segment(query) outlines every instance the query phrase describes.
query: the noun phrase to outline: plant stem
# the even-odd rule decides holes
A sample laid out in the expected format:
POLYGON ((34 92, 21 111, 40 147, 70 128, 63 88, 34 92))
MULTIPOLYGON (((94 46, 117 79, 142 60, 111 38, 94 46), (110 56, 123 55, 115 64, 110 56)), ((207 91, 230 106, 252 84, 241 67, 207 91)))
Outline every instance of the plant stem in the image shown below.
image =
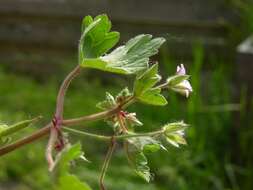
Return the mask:
POLYGON ((39 116, 38 117, 28 120, 26 120, 19 122, 7 127, 5 130, 0 131, 0 138, 4 136, 7 136, 16 132, 20 130, 30 126, 32 124, 36 122, 43 117, 39 116))
MULTIPOLYGON (((155 131, 146 133, 138 133, 128 134, 113 136, 116 140, 123 140, 129 138, 139 137, 148 136, 153 136, 162 134, 165 131, 161 130, 157 130, 159 131, 155 131)), ((111 139, 112 137, 112 136, 108 136, 100 135, 95 134, 82 131, 73 129, 72 128, 64 127, 63 129, 67 130, 67 131, 75 133, 81 135, 83 135, 94 138, 98 140, 106 140, 106 141, 111 139)))
POLYGON ((72 129, 67 127, 63 127, 63 129, 69 132, 75 133, 81 135, 83 135, 94 138, 98 140, 106 140, 106 141, 111 139, 111 136, 107 136, 94 134, 78 130, 72 129))
POLYGON ((116 139, 122 140, 123 139, 124 139, 136 137, 152 136, 159 135, 163 133, 163 130, 158 130, 160 131, 156 131, 144 133, 129 134, 116 136, 115 135, 116 139))
POLYGON ((33 133, 33 134, 23 138, 23 139, 17 141, 13 143, 0 148, 0 156, 4 155, 17 149, 25 145, 35 141, 49 134, 50 129, 52 125, 52 123, 49 123, 43 128, 33 133))
POLYGON ((117 113, 120 109, 120 107, 115 107, 115 108, 101 112, 90 115, 77 118, 65 120, 63 120, 62 124, 66 126, 74 125, 79 124, 83 122, 94 121, 104 119, 109 117, 117 113))
POLYGON ((80 72, 81 68, 78 64, 67 76, 64 80, 59 90, 57 98, 56 108, 55 115, 52 122, 53 124, 51 128, 50 136, 46 150, 46 158, 48 162, 49 166, 49 170, 54 164, 54 160, 52 154, 56 142, 59 137, 59 131, 61 127, 63 119, 63 117, 64 101, 66 92, 71 82, 80 72))
MULTIPOLYGON (((44 137, 48 135, 53 124, 51 122, 44 127, 38 130, 32 134, 25 137, 12 143, 2 147, 0 147, 0 156, 4 155, 17 149, 27 144, 31 143, 44 137)), ((127 101, 116 107, 112 109, 97 113, 81 117, 77 118, 70 119, 64 120, 62 121, 62 125, 66 126, 70 126, 79 124, 83 122, 95 121, 104 119, 110 117, 118 112, 122 107, 122 105, 125 109, 126 106, 123 106, 125 105, 129 106, 130 105, 127 101)))
POLYGON ((63 118, 62 117, 64 106, 64 101, 66 92, 72 80, 80 73, 81 69, 80 65, 78 64, 67 76, 63 82, 58 93, 57 100, 56 111, 55 116, 59 118, 63 118))
POLYGON ((159 88, 163 89, 168 87, 168 82, 164 82, 166 83, 163 83, 153 88, 155 88, 155 89, 159 88))
POLYGON ((104 183, 104 178, 109 165, 109 163, 111 159, 113 152, 114 151, 116 146, 116 142, 114 136, 113 136, 109 139, 111 139, 111 143, 110 145, 104 161, 102 169, 101 174, 99 181, 100 187, 101 190, 105 190, 105 187, 103 181, 104 183))

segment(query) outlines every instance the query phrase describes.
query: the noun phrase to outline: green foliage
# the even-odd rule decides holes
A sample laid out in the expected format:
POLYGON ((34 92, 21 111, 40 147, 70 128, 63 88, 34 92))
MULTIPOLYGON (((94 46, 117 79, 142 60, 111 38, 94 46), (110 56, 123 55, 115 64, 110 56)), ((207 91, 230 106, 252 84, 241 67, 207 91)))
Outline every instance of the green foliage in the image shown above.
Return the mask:
POLYGON ((119 103, 123 101, 132 96, 132 94, 127 87, 125 88, 118 93, 116 97, 116 101, 119 103))
POLYGON ((76 145, 68 145, 57 155, 54 168, 54 172, 57 172, 57 175, 61 176, 62 175, 68 173, 70 164, 70 161, 80 158, 82 158, 84 154, 81 148, 81 144, 79 143, 74 144, 76 145))
POLYGON ((131 165, 138 176, 139 176, 147 182, 149 182, 152 178, 152 174, 150 173, 150 169, 148 165, 148 161, 145 155, 145 153, 153 153, 158 151, 162 147, 163 147, 159 141, 147 136, 148 137, 137 137, 129 138, 127 141, 129 144, 126 146, 128 159, 131 165))
POLYGON ((128 141, 131 145, 135 147, 136 150, 141 152, 150 153, 157 152, 161 147, 161 143, 157 140, 154 139, 154 138, 146 136, 147 137, 137 137, 129 138, 128 141))
POLYGON ((68 174, 61 176, 59 179, 59 183, 58 187, 54 188, 57 190, 72 190, 70 189, 77 190, 91 190, 91 188, 85 183, 80 181, 75 175, 68 174))
POLYGON ((113 47, 114 47, 119 40, 120 34, 117 32, 110 32, 111 28, 111 23, 107 16, 108 15, 99 15, 94 18, 94 20, 91 16, 87 16, 83 19, 82 28, 82 34, 80 42, 80 52, 79 52, 82 59, 81 60, 85 58, 97 58, 101 56, 107 52, 113 47))
POLYGON ((144 35, 139 35, 135 37, 130 40, 124 45, 117 48, 113 51, 105 56, 94 58, 84 58, 82 61, 81 66, 99 69, 105 71, 112 72, 120 74, 135 74, 146 69, 148 67, 149 57, 156 54, 159 48, 165 41, 163 38, 154 38, 153 40, 151 35, 146 35, 142 34, 144 35))
POLYGON ((147 165, 148 163, 146 156, 141 152, 137 152, 139 153, 134 154, 134 157, 133 155, 135 162, 135 172, 142 178, 147 182, 150 182, 151 178, 152 180, 152 175, 151 175, 149 166, 147 165))
POLYGON ((134 148, 135 149, 130 149, 128 148, 133 148, 128 146, 127 154, 129 163, 132 167, 137 175, 139 176, 147 182, 149 182, 151 180, 151 176, 150 169, 148 165, 148 162, 146 157, 142 151, 139 151, 134 148))
POLYGON ((158 64, 156 64, 151 67, 144 73, 136 78, 134 86, 134 92, 135 96, 139 96, 151 88, 158 82, 161 80, 161 76, 157 74, 158 72, 158 64))
POLYGON ((57 156, 54 168, 54 174, 56 175, 57 179, 57 183, 56 190, 72 189, 81 190, 91 190, 91 189, 86 183, 82 182, 75 176, 71 174, 69 174, 70 164, 73 160, 82 158, 86 160, 83 155, 84 155, 80 143, 76 143, 75 145, 67 145, 57 156))
POLYGON ((111 109, 112 108, 116 106, 116 101, 112 95, 110 93, 106 92, 106 96, 104 101, 98 103, 96 106, 97 107, 103 110, 111 109))
POLYGON ((164 96, 159 93, 161 93, 161 89, 149 89, 138 97, 139 100, 144 103, 147 104, 158 106, 163 106, 167 104, 167 101, 164 96))
POLYGON ((127 87, 125 88, 118 93, 115 97, 108 92, 106 92, 105 100, 101 101, 102 102, 97 103, 96 107, 100 108, 102 110, 106 110, 114 108, 119 104, 125 101, 132 96, 132 94, 128 89, 127 87))
POLYGON ((42 117, 38 117, 33 119, 21 121, 17 123, 10 126, 9 126, 5 124, 1 124, 0 127, 0 139, 2 143, 7 142, 8 138, 6 138, 7 136, 12 135, 17 132, 29 126, 40 119, 42 117))
POLYGON ((136 78, 134 85, 134 94, 137 99, 142 102, 148 104, 154 105, 163 106, 167 104, 167 102, 163 95, 160 94, 161 90, 160 88, 153 88, 155 84, 161 80, 161 78, 159 74, 158 73, 158 64, 155 64, 147 70, 142 74, 136 78))

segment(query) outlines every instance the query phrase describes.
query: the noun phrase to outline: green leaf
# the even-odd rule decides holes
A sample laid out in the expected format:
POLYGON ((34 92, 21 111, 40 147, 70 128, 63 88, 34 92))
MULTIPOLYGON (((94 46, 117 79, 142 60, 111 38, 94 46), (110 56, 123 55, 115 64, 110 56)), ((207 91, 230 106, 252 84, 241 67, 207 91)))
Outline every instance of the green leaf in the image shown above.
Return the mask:
POLYGON ((165 99, 163 95, 159 94, 161 93, 161 89, 159 88, 153 88, 155 84, 161 80, 161 79, 160 75, 156 74, 158 73, 158 64, 155 64, 147 70, 141 75, 136 78, 134 85, 134 94, 137 99, 142 102, 148 104, 154 105, 163 106, 167 104, 167 100, 165 99))
POLYGON ((128 142, 135 147, 137 151, 148 153, 151 153, 156 152, 161 149, 161 144, 160 142, 156 140, 151 137, 133 137, 128 139, 128 142))
POLYGON ((141 95, 151 88, 158 82, 162 79, 161 78, 160 75, 156 74, 158 73, 158 64, 155 64, 146 71, 135 80, 134 87, 134 93, 137 97, 141 95))
POLYGON ((10 126, 6 125, 0 125, 0 138, 10 135, 31 125, 33 123, 39 120, 42 117, 38 117, 36 118, 22 121, 10 126))
POLYGON ((130 150, 128 145, 127 148, 127 152, 128 160, 131 166, 136 174, 147 182, 149 182, 151 180, 152 176, 150 172, 150 169, 148 165, 148 161, 144 153, 139 151, 134 150, 130 150))
POLYGON ((54 164, 53 171, 59 176, 61 176, 67 173, 68 173, 69 167, 69 162, 75 159, 82 158, 84 158, 84 153, 81 148, 81 144, 79 143, 77 143, 73 145, 69 145, 64 148, 56 157, 55 166, 54 164))
POLYGON ((76 176, 69 174, 65 174, 67 175, 64 175, 59 178, 57 187, 54 189, 59 190, 91 190, 91 189, 85 182, 81 182, 76 176))
POLYGON ((135 37, 130 40, 124 45, 117 48, 109 54, 98 58, 88 58, 83 59, 83 63, 81 63, 81 66, 99 69, 105 71, 112 72, 120 74, 135 74, 141 71, 146 69, 148 67, 149 57, 157 53, 160 46, 164 43, 165 39, 163 38, 153 38, 152 40, 152 35, 144 34, 135 37))
POLYGON ((111 23, 107 16, 107 15, 102 14, 104 15, 99 15, 93 19, 91 16, 87 16, 83 19, 82 28, 82 36, 80 41, 80 45, 79 54, 81 54, 81 59, 80 61, 82 62, 84 58, 97 58, 101 56, 111 49, 113 47, 114 47, 119 40, 119 36, 120 36, 118 32, 110 32, 111 27, 111 23))
POLYGON ((148 161, 144 153, 153 153, 159 150, 161 149, 159 148, 164 148, 160 142, 156 140, 151 137, 132 137, 134 138, 129 138, 127 139, 128 143, 128 146, 126 146, 126 151, 130 164, 133 168, 137 175, 144 179, 147 182, 149 182, 153 176, 151 175, 149 166, 148 165, 148 161))
POLYGON ((96 106, 97 107, 103 110, 106 110, 112 108, 116 106, 116 102, 114 98, 110 93, 106 92, 106 97, 104 101, 98 103, 96 106))
POLYGON ((81 148, 81 143, 77 143, 73 145, 68 144, 56 157, 55 164, 53 168, 54 174, 57 180, 56 188, 54 189, 59 190, 67 190, 71 189, 80 190, 91 190, 91 189, 86 183, 82 182, 75 176, 68 173, 70 168, 70 162, 71 162, 76 159, 81 158, 85 160, 88 160, 83 156, 84 154, 81 148))
POLYGON ((162 89, 157 88, 155 89, 151 89, 147 91, 140 95, 137 99, 142 102, 147 104, 159 106, 163 106, 167 104, 167 102, 166 98, 162 95, 160 94, 161 90, 162 89))
POLYGON ((81 30, 82 34, 83 34, 86 28, 90 25, 91 25, 92 21, 93 23, 93 18, 89 15, 87 16, 85 16, 82 22, 82 26, 81 30))
POLYGON ((135 170, 136 174, 146 181, 146 182, 150 182, 150 181, 152 178, 152 176, 150 172, 150 168, 149 168, 147 159, 145 155, 141 152, 135 155, 135 170))

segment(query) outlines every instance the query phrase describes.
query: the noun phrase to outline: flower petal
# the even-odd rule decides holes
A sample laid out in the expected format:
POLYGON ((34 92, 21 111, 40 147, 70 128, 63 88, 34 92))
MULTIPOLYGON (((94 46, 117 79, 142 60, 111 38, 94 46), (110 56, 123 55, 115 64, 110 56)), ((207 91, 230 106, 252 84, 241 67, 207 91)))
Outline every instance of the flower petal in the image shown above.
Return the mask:
POLYGON ((183 64, 180 64, 180 66, 177 66, 177 70, 176 74, 181 75, 185 75, 186 73, 186 72, 185 68, 183 64))

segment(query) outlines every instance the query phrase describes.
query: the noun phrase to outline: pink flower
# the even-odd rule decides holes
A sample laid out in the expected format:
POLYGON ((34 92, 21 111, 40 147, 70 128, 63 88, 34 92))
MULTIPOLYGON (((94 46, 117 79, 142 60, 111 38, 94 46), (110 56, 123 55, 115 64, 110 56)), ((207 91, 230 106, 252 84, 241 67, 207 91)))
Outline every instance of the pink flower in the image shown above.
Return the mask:
POLYGON ((186 76, 186 71, 184 66, 182 63, 179 67, 178 65, 177 68, 176 75, 168 79, 169 87, 170 88, 176 92, 177 92, 187 97, 189 96, 189 95, 193 90, 191 85, 189 81, 187 80, 189 76, 187 74, 186 76), (184 75, 186 77, 183 77, 184 75), (181 75, 182 77, 180 77, 181 75))

